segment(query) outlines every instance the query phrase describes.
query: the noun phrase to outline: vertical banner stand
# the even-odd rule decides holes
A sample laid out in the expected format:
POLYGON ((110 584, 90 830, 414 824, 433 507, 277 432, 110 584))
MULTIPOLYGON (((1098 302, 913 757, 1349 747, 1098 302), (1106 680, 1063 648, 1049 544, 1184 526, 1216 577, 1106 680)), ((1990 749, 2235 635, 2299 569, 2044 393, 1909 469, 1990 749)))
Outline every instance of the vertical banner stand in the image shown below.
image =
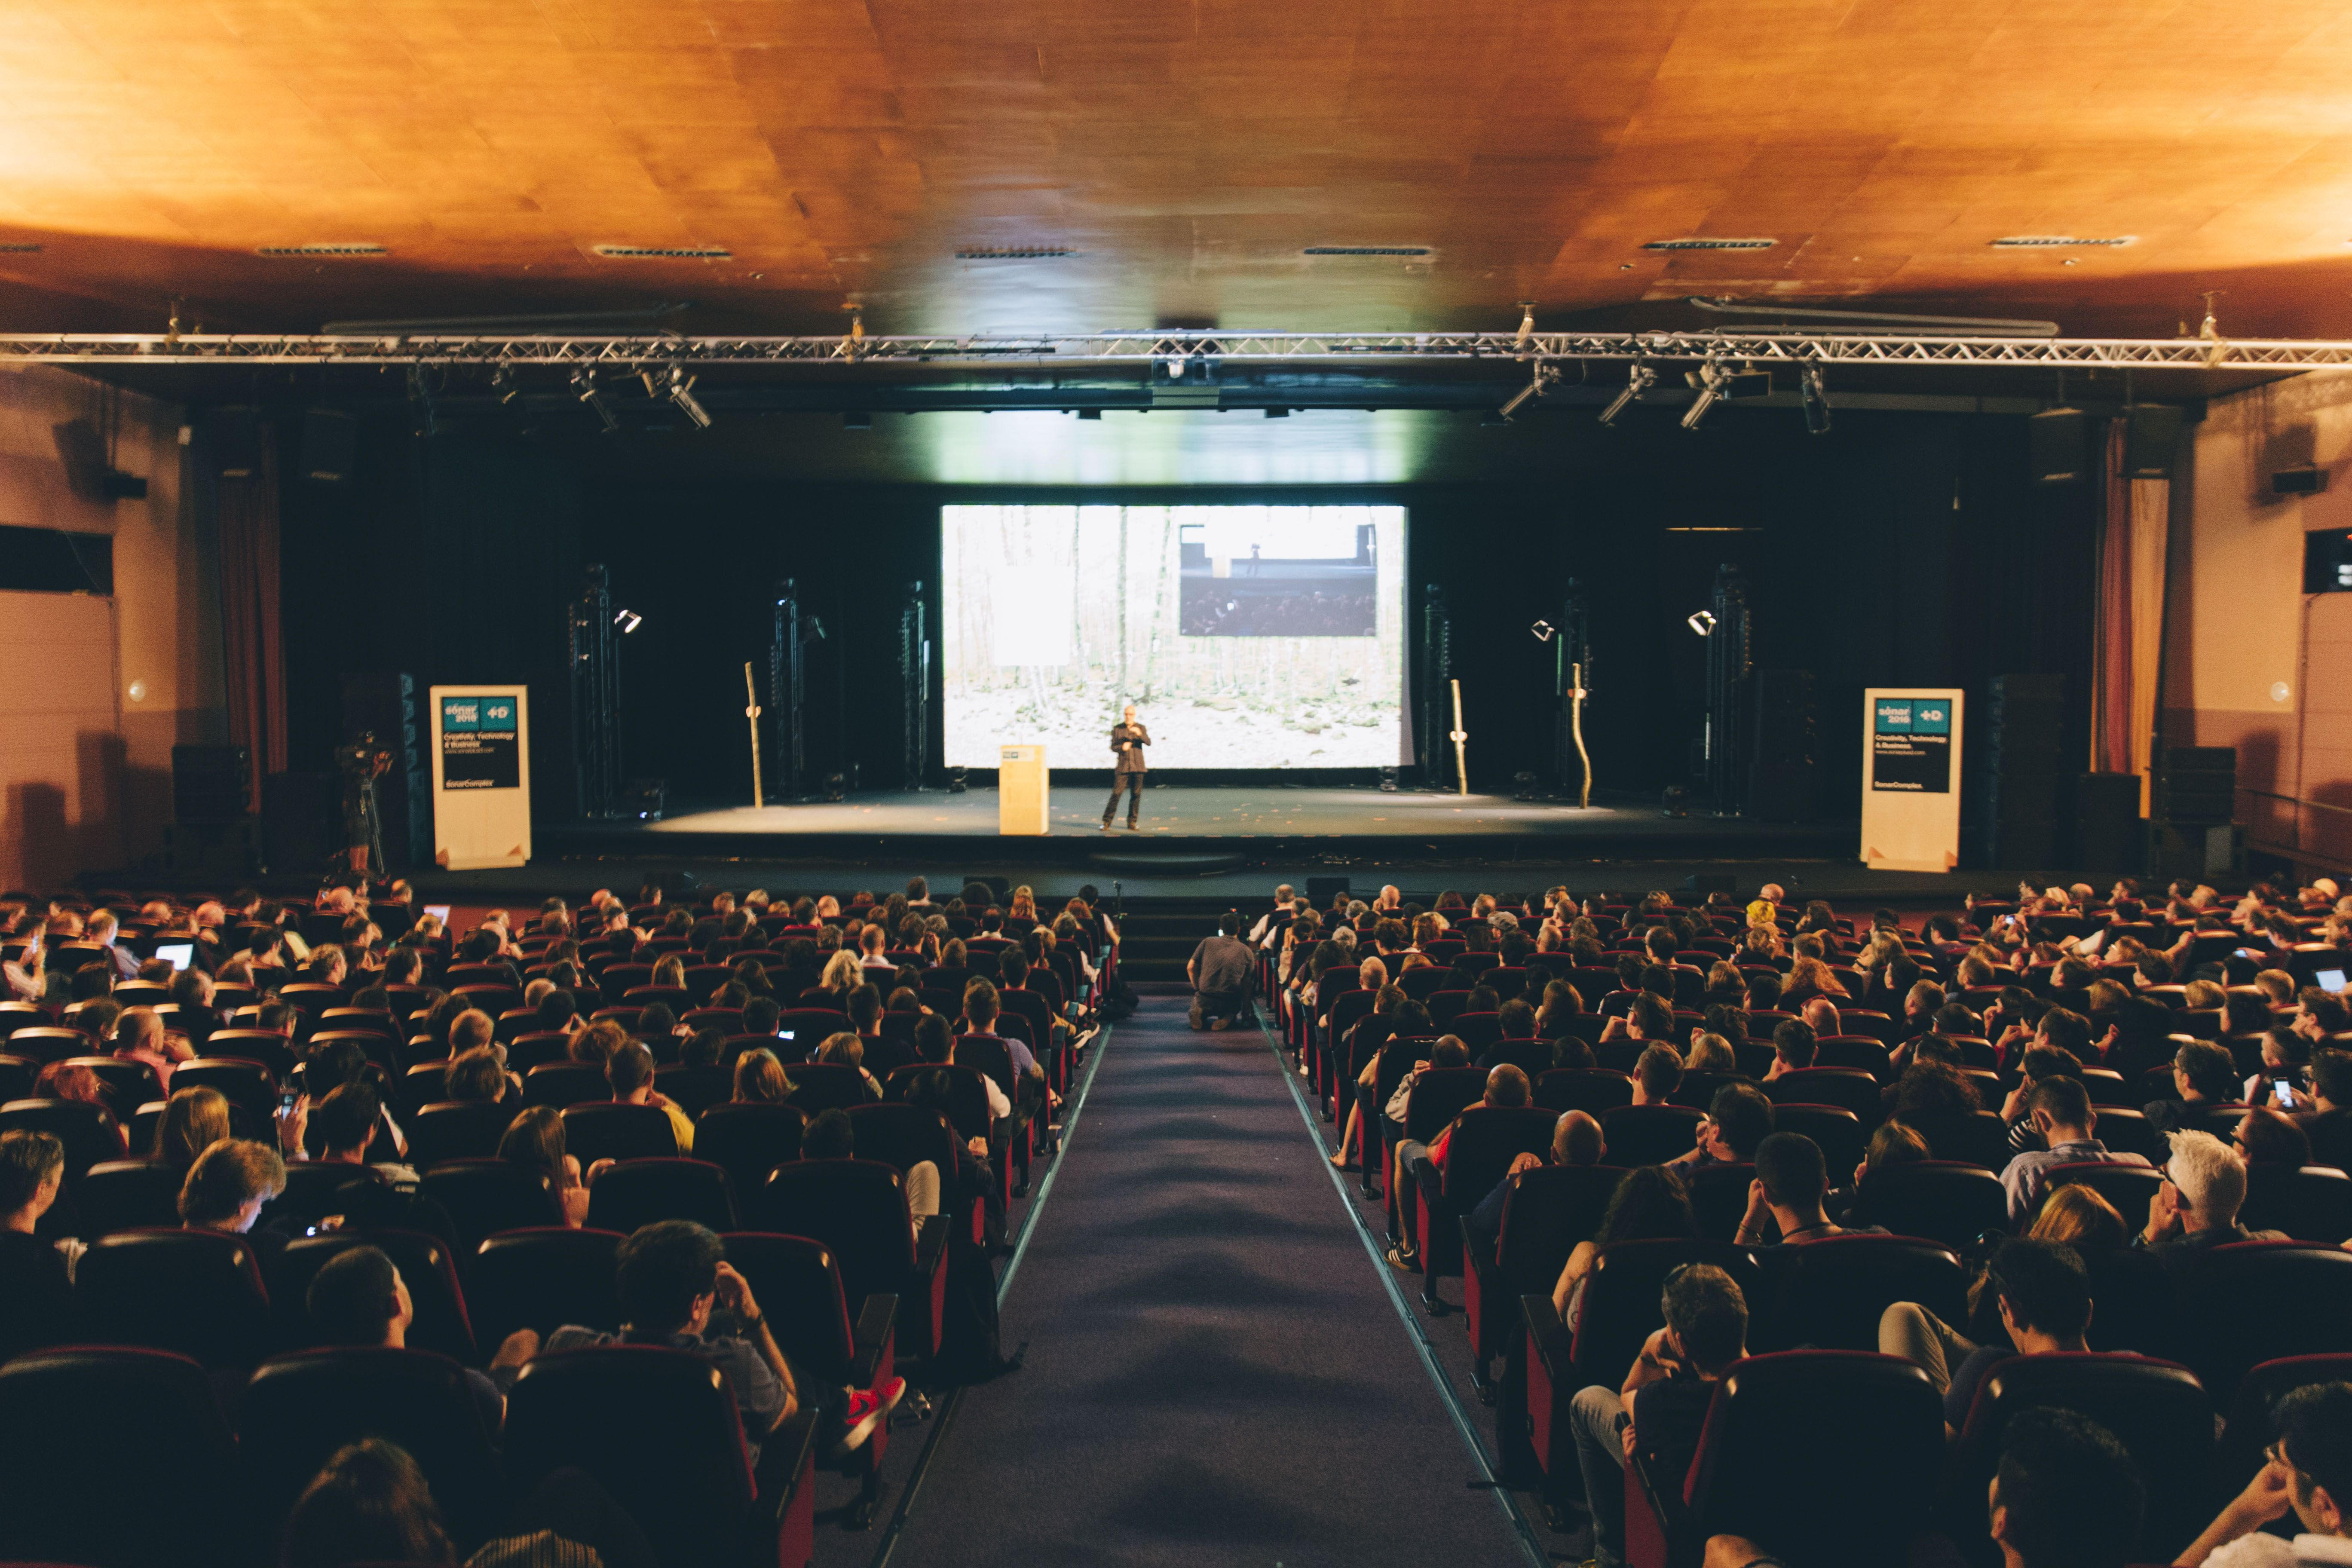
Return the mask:
POLYGON ((749 721, 754 802, 755 808, 763 807, 759 719, 762 711, 758 703, 757 691, 752 663, 748 661, 743 666, 747 697, 746 715, 749 721))
POLYGON ((1049 784, 1044 745, 1003 745, 1000 747, 999 783, 1000 836, 1045 836, 1050 831, 1049 784))
POLYGON ((435 686, 430 688, 435 863, 446 870, 522 866, 532 858, 527 689, 521 686, 435 686))
POLYGON ((1458 794, 1467 796, 1466 759, 1465 748, 1466 731, 1463 729, 1461 702, 1460 681, 1455 679, 1450 681, 1454 721, 1454 726, 1449 735, 1454 749, 1457 766, 1458 794))
POLYGON ((1963 692, 1951 689, 1869 689, 1865 692, 1860 858, 1869 869, 1948 872, 1957 866, 1959 834, 1963 692))

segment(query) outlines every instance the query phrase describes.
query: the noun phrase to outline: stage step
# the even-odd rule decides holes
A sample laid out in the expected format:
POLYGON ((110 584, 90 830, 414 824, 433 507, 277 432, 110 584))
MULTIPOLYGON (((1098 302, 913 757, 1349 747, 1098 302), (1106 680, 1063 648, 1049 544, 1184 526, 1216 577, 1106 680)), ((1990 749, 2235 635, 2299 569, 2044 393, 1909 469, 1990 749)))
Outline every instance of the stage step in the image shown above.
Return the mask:
POLYGON ((1123 921, 1120 960, 1124 974, 1130 983, 1156 981, 1184 982, 1187 961, 1202 941, 1214 932, 1217 916, 1235 906, 1232 900, 1211 898, 1158 898, 1129 901, 1123 921))

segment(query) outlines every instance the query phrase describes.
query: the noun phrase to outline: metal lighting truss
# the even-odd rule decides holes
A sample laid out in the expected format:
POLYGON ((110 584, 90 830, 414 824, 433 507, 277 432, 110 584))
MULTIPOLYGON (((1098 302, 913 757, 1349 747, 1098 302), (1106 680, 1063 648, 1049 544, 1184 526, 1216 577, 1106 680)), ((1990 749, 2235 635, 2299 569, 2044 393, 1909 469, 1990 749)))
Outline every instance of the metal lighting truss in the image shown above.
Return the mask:
POLYGON ((1159 370, 1181 380, 1187 365, 1214 362, 1267 364, 1592 361, 1993 366, 2073 366, 2200 371, 2295 371, 2352 365, 2352 341, 2231 340, 2196 337, 2158 340, 1927 335, 1905 332, 1537 332, 1523 342, 1516 333, 1168 331, 1017 335, 696 337, 661 334, 0 334, 0 363, 395 365, 639 369, 677 365, 1015 365, 1159 370))

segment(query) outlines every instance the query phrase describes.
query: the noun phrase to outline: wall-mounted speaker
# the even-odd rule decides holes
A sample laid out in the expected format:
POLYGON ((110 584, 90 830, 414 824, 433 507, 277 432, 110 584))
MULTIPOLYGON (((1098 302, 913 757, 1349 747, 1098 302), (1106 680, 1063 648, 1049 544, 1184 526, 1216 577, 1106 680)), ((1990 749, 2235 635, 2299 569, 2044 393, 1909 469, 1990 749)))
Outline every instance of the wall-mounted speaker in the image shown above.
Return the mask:
POLYGON ((304 416, 301 453, 302 470, 310 480, 332 483, 351 479, 356 454, 356 420, 351 416, 332 411, 313 409, 304 416))
POLYGON ((2040 484, 2074 483, 2088 478, 2091 470, 2086 419, 2080 410, 2070 408, 2051 409, 2028 418, 2029 455, 2032 477, 2040 484))
POLYGON ((215 472, 222 478, 252 478, 260 468, 260 431, 256 411, 250 408, 223 408, 213 411, 207 421, 210 450, 214 459, 215 472))
POLYGON ((2324 492, 2327 483, 2327 471, 2315 468, 2300 468, 2273 472, 2270 478, 2273 493, 2280 495, 2307 495, 2324 492))
POLYGON ((2131 405, 2126 411, 2124 463, 2124 476, 2134 479, 2168 479, 2171 476, 2184 420, 2183 410, 2175 405, 2131 405))

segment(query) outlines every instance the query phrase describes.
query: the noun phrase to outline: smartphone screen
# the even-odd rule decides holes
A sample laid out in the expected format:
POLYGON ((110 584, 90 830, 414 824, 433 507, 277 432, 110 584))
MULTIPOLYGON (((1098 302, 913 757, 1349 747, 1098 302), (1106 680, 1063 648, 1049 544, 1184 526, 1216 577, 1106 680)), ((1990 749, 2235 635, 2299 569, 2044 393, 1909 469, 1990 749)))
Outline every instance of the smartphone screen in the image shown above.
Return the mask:
POLYGON ((446 926, 449 920, 451 906, 445 905, 439 906, 427 905, 425 909, 425 913, 439 921, 446 926))
POLYGON ((281 1115, 289 1114, 294 1110, 299 1097, 296 1091, 290 1089, 281 1094, 279 1104, 279 1111, 281 1115))
POLYGON ((2291 1108, 2293 1101, 2293 1089, 2290 1084, 2283 1080, 2274 1081, 2273 1091, 2275 1102, 2282 1109, 2291 1108))

